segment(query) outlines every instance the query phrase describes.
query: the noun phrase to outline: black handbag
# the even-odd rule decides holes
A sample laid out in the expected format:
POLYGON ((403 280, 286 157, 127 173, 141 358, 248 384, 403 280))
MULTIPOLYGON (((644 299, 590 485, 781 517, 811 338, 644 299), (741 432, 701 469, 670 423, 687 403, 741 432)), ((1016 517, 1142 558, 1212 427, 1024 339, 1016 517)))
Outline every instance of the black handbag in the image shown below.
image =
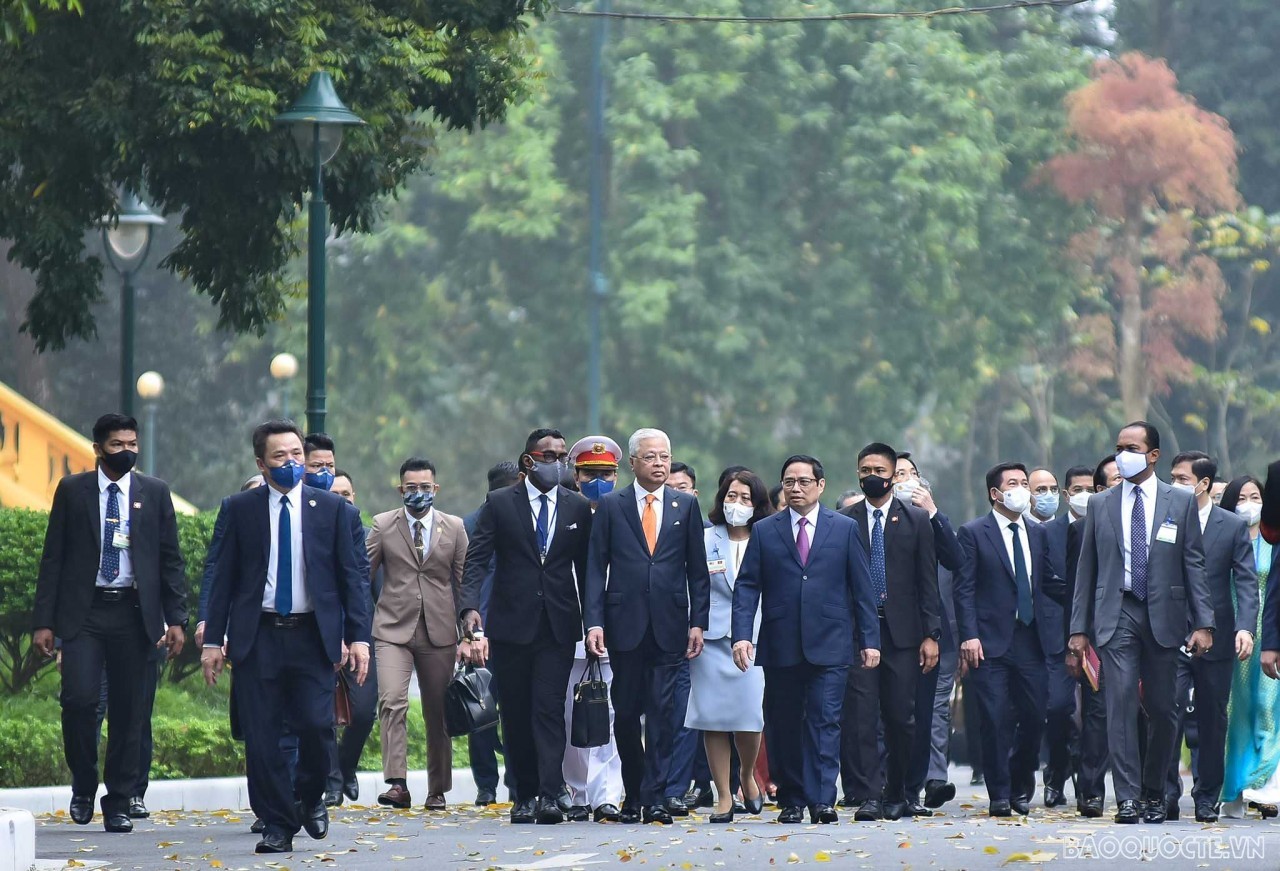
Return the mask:
POLYGON ((573 747, 586 748, 608 745, 610 739, 609 694, 609 685, 603 680, 598 657, 589 656, 582 678, 574 687, 571 726, 571 743, 573 747))
POLYGON ((496 727, 499 718, 495 698, 490 688, 492 675, 485 667, 478 667, 471 663, 458 663, 445 695, 445 715, 447 732, 452 737, 464 736, 482 730, 496 727))

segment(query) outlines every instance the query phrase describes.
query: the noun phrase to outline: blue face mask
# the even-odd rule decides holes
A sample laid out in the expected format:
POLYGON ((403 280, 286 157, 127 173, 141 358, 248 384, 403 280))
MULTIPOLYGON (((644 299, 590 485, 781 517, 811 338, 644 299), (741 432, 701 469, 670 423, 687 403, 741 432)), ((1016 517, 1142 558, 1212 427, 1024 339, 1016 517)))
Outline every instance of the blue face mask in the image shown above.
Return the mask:
POLYGON ((303 464, 290 458, 283 466, 267 468, 267 472, 273 483, 286 490, 292 490, 303 479, 305 470, 303 464))
POLYGON ((309 486, 328 491, 331 489, 335 479, 334 473, 326 468, 322 468, 319 472, 307 472, 304 477, 304 483, 309 486))
POLYGON ((1059 494, 1053 493, 1039 494, 1034 497, 1035 509, 1035 513, 1042 517, 1050 517, 1056 514, 1059 507, 1060 501, 1059 494))
POLYGON ((603 496, 613 491, 616 483, 615 481, 608 481, 600 478, 596 478, 579 484, 580 491, 584 497, 593 502, 599 502, 603 496))

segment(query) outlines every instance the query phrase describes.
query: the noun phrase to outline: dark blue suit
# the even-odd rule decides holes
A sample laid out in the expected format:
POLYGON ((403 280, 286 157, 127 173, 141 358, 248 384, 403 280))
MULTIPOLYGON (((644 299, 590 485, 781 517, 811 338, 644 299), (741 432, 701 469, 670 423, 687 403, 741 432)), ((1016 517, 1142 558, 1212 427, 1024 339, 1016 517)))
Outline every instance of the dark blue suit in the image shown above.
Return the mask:
POLYGON ((840 765, 840 726, 848 669, 855 661, 856 647, 880 650, 880 628, 867 554, 854 521, 826 508, 819 509, 807 563, 802 564, 792 530, 792 511, 788 509, 755 523, 734 585, 732 635, 734 642, 752 639, 757 605, 762 616, 754 662, 766 670, 765 717, 771 775, 778 786, 778 801, 781 808, 835 804, 835 781, 840 765))
POLYGON ((1061 598, 1061 583, 1051 572, 1045 533, 1037 523, 1024 524, 1031 558, 1027 566, 1032 592, 1034 617, 1029 627, 1017 619, 1018 593, 1001 526, 1011 522, 992 513, 963 525, 957 534, 965 559, 954 583, 959 636, 962 642, 976 638, 982 642, 984 661, 972 673, 971 684, 977 693, 982 723, 983 769, 991 801, 1010 800, 1012 784, 1025 796, 1027 771, 1033 786, 1047 699, 1045 648, 1061 641, 1061 616, 1050 617, 1050 592, 1061 598), (1013 733, 1015 722, 1019 734, 1016 748, 1013 733))
POLYGON ((660 494, 664 506, 654 554, 648 553, 634 484, 606 495, 598 504, 591 525, 583 622, 586 629, 602 627, 613 671, 612 696, 615 712, 615 737, 620 755, 627 806, 656 806, 664 798, 674 730, 677 673, 685 656, 690 628, 707 628, 710 606, 710 583, 703 538, 703 519, 696 497, 664 486, 660 494), (645 736, 642 742, 640 716, 645 715, 645 736))
MULTIPOLYGON (((1045 730, 1045 736, 1048 747, 1048 760, 1044 772, 1045 785, 1061 792, 1067 779, 1072 775, 1078 757, 1079 730, 1075 722, 1076 694, 1077 683, 1068 672, 1065 662, 1065 637, 1060 634, 1045 650, 1048 685, 1045 730)), ((1069 511, 1042 524, 1046 536, 1051 570, 1056 578, 1063 582, 1064 590, 1067 576, 1067 554, 1069 529, 1072 516, 1069 511)), ((1065 609, 1063 605, 1050 599, 1047 609, 1050 619, 1060 622, 1065 621, 1065 609)))
POLYGON ((245 740, 250 804, 269 832, 290 837, 301 828, 286 761, 279 748, 286 718, 300 742, 296 792, 306 813, 321 800, 334 751, 333 699, 335 682, 333 666, 340 661, 343 641, 369 643, 371 614, 367 555, 359 553, 355 543, 364 536, 358 515, 340 496, 304 485, 291 493, 293 522, 301 511, 301 538, 306 587, 314 616, 301 615, 296 628, 279 628, 266 624, 263 602, 272 547, 269 498, 274 491, 264 486, 228 497, 223 504, 224 531, 210 585, 205 643, 225 637, 235 673, 233 691, 245 740))

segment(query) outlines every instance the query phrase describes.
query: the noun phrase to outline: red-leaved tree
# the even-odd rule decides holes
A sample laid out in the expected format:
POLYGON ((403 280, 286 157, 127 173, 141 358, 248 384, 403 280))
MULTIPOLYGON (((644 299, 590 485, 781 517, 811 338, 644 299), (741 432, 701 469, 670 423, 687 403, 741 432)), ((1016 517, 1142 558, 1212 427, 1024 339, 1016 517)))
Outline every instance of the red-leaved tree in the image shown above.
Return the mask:
POLYGON ((1075 148, 1050 160, 1044 168, 1055 189, 1072 201, 1089 203, 1096 216, 1093 226, 1073 239, 1072 249, 1110 302, 1109 311, 1082 316, 1077 325, 1076 347, 1068 365, 1094 383, 1114 378, 1118 381, 1125 416, 1131 420, 1146 417, 1151 397, 1190 376, 1193 365, 1180 346, 1189 339, 1213 339, 1222 330, 1221 298, 1227 288, 1215 260, 1197 250, 1193 238, 1193 217, 1238 207, 1235 140, 1226 119, 1198 107, 1191 98, 1179 92, 1175 75, 1164 61, 1132 53, 1096 63, 1092 80, 1067 98, 1069 132, 1075 148))

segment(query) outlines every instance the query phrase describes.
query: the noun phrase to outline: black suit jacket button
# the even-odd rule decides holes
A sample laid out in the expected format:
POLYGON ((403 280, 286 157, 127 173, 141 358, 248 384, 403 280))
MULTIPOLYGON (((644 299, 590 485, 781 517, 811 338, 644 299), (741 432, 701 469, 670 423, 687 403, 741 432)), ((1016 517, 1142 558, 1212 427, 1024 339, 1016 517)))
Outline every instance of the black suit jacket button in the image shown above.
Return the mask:
POLYGON ((536 594, 539 598, 543 597, 543 593, 542 591, 538 591, 536 594))
POLYGON ((802 580, 807 580, 808 578, 808 576, 806 575, 802 575, 802 580))

